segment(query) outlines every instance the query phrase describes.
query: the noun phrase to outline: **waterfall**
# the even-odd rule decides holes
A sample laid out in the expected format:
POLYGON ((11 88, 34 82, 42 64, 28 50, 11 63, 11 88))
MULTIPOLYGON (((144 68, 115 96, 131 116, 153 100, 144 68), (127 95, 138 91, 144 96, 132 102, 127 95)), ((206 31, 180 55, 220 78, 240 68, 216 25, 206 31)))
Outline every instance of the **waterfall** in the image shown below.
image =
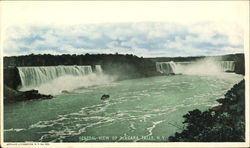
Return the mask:
POLYGON ((94 86, 103 85, 107 84, 115 80, 115 78, 107 75, 102 72, 102 68, 101 65, 95 65, 94 67, 94 71, 92 71, 92 67, 90 66, 80 66, 74 65, 76 66, 51 66, 29 67, 17 67, 18 69, 21 80, 21 86, 19 90, 21 91, 25 91, 33 89, 40 91, 38 92, 43 94, 58 95, 64 93, 74 93, 82 89, 83 89, 94 86))
POLYGON ((175 73, 175 69, 176 65, 173 61, 169 62, 156 62, 156 70, 161 73, 167 74, 171 74, 175 73))
MULTIPOLYGON (((38 67, 17 67, 18 69, 21 80, 21 83, 22 87, 26 87, 37 86, 44 83, 51 81, 62 76, 70 75, 73 76, 82 76, 87 75, 93 73, 92 70, 91 66, 42 66, 38 67)), ((98 67, 101 68, 100 64, 98 67)))
POLYGON ((95 69, 96 73, 101 74, 102 72, 102 70, 101 65, 95 65, 95 69))
POLYGON ((180 74, 178 73, 185 74, 206 74, 211 73, 209 74, 215 73, 213 74, 220 72, 233 72, 235 68, 235 62, 233 61, 217 61, 210 59, 203 59, 203 60, 188 62, 172 62, 174 61, 168 62, 156 62, 156 71, 161 73, 168 74, 180 74))
POLYGON ((224 71, 228 71, 233 72, 235 69, 235 62, 233 61, 221 61, 220 64, 221 69, 224 71))

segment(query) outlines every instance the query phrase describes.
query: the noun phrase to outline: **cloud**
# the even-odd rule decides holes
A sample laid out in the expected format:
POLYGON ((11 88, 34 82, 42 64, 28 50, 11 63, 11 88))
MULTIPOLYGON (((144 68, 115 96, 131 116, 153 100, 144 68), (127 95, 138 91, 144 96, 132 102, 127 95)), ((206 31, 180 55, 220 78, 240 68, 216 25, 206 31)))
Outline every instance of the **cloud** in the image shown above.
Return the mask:
POLYGON ((208 55, 213 55, 243 52, 243 29, 234 24, 221 24, 209 22, 205 22, 187 25, 161 22, 142 22, 140 23, 116 23, 94 24, 89 24, 66 26, 53 26, 37 25, 15 26, 10 27, 6 30, 5 39, 3 46, 5 55, 36 54, 42 54, 46 53, 53 54, 73 54, 96 53, 114 53, 133 54, 146 57, 163 56, 185 56, 208 55))

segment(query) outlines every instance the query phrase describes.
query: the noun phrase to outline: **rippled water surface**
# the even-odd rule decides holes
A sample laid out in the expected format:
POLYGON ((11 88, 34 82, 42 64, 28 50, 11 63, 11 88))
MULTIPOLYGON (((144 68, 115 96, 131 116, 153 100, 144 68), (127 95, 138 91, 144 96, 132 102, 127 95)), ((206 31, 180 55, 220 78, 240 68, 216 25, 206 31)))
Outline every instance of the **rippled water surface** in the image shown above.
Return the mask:
POLYGON ((234 74, 224 74, 217 76, 198 76, 184 75, 166 76, 146 78, 129 80, 114 82, 107 85, 77 89, 76 93, 68 94, 61 94, 50 100, 38 100, 25 102, 21 102, 14 104, 5 104, 4 109, 4 131, 5 141, 9 142, 13 141, 18 142, 30 141, 51 142, 80 142, 103 141, 135 141, 139 142, 144 141, 166 141, 168 136, 172 135, 183 128, 182 117, 187 112, 196 108, 203 110, 218 104, 215 100, 223 96, 225 92, 244 77, 234 74), (104 101, 100 99, 103 94, 109 94, 110 98, 104 101))

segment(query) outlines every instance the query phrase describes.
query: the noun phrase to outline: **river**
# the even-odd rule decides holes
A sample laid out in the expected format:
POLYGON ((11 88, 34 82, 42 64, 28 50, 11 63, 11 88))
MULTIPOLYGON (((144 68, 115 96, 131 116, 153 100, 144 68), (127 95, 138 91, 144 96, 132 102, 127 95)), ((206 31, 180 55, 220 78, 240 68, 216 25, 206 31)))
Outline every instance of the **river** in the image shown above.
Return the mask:
MULTIPOLYGON (((181 122, 185 119, 181 116, 194 109, 204 110, 217 105, 216 99, 221 97, 235 84, 242 80, 243 76, 231 73, 223 73, 219 75, 197 76, 199 75, 184 75, 162 76, 109 82, 101 85, 84 87, 76 89, 72 93, 55 95, 54 99, 46 100, 39 100, 20 102, 13 104, 4 104, 4 142, 25 142, 29 141, 38 142, 132 142, 155 141, 161 142, 165 142, 169 136, 174 135, 174 133, 182 130, 184 126, 181 122), (100 99, 103 94, 107 94, 111 97, 105 100, 100 99)), ((63 80, 60 85, 64 85, 63 80)))

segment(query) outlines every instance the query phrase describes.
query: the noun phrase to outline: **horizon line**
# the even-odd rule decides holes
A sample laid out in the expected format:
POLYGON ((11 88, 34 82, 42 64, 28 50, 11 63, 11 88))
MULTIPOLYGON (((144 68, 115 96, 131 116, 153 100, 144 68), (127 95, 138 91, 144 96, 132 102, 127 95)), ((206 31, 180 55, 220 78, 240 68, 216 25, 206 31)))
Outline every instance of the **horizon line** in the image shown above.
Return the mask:
POLYGON ((65 53, 59 54, 43 53, 44 54, 38 53, 37 54, 33 53, 20 55, 4 55, 1 57, 15 57, 28 56, 32 56, 30 55, 35 56, 40 55, 44 56, 45 55, 60 56, 67 55, 73 56, 74 55, 78 56, 95 55, 122 55, 127 56, 125 55, 135 56, 141 58, 141 57, 144 58, 170 58, 187 57, 214 57, 219 56, 234 55, 241 54, 245 55, 245 53, 244 52, 232 53, 225 54, 211 55, 198 55, 182 56, 169 56, 149 57, 139 56, 135 54, 125 53, 120 53, 116 52, 118 53, 91 53, 79 54, 65 53))

